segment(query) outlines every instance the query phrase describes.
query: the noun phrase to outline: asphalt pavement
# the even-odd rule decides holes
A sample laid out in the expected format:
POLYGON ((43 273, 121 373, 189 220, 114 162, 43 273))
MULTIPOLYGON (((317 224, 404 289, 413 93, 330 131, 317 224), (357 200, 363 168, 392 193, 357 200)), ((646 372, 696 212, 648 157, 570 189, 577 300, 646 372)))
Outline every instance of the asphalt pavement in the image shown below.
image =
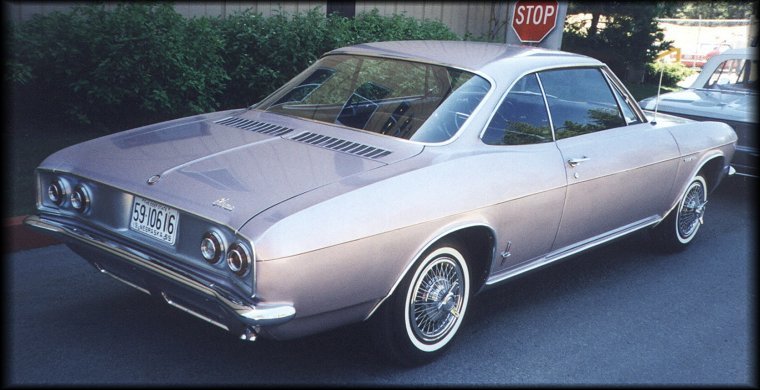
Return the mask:
POLYGON ((378 358, 361 324, 291 341, 242 341, 211 325, 159 302, 140 292, 100 274, 62 244, 6 254, 4 265, 6 275, 5 358, 5 385, 269 385, 394 386, 483 385, 494 386, 531 385, 757 385, 755 321, 756 287, 755 262, 756 190, 749 180, 733 177, 723 184, 709 199, 706 222, 688 250, 674 255, 664 255, 654 250, 644 231, 508 282, 477 296, 455 343, 445 356, 429 365, 412 369, 397 368, 378 358))

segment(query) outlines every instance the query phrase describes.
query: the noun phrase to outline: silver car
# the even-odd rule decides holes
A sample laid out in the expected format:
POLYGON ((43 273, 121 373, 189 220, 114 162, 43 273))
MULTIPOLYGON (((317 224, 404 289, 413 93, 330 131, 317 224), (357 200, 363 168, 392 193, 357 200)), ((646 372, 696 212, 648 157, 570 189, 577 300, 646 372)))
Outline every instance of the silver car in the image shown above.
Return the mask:
POLYGON ((185 118, 126 131, 79 144, 53 154, 36 169, 38 214, 25 221, 64 240, 99 271, 248 341, 261 337, 289 339, 369 320, 371 336, 387 355, 406 365, 422 364, 438 356, 451 345, 476 293, 516 276, 641 229, 651 229, 653 239, 669 250, 683 250, 695 237, 703 220, 709 192, 730 172, 737 136, 727 124, 661 117, 651 124, 623 85, 602 62, 581 55, 530 47, 471 42, 408 41, 364 44, 333 50, 254 107, 185 118))
POLYGON ((757 108, 758 100, 758 56, 755 48, 728 49, 721 54, 711 57, 703 67, 701 72, 688 88, 679 91, 661 94, 658 101, 656 96, 643 99, 639 104, 646 110, 654 110, 657 106, 657 111, 701 121, 719 121, 731 125, 738 135, 737 150, 733 163, 738 175, 760 177, 760 148, 758 144, 758 113, 757 108))

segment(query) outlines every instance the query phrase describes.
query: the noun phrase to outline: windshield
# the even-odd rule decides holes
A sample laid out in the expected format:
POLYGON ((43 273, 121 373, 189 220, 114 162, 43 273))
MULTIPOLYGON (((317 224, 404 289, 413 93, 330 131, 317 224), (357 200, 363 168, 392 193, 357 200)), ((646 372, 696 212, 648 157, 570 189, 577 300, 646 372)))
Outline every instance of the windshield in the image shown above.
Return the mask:
POLYGON ((490 88, 490 84, 480 76, 461 70, 441 66, 394 59, 347 55, 330 55, 321 59, 255 107, 269 112, 305 118, 421 142, 442 142, 452 137, 477 106, 490 88))
POLYGON ((757 90, 757 84, 758 63, 756 60, 742 59, 730 59, 719 64, 716 69, 711 75, 704 87, 708 89, 716 89, 737 91, 752 92, 757 90))

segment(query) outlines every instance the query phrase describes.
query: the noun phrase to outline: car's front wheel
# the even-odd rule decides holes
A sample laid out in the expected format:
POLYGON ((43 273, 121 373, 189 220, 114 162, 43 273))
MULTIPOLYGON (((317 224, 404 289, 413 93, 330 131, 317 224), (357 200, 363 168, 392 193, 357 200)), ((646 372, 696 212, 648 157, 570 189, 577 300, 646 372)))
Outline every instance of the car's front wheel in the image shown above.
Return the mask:
POLYGON ((453 241, 439 243, 423 254, 403 279, 392 296, 381 307, 372 319, 372 333, 379 348, 392 359, 402 364, 410 366, 424 364, 438 357, 450 344, 465 317, 471 293, 469 270, 467 264, 468 254, 464 247, 453 241))
POLYGON ((693 179, 682 196, 677 206, 668 216, 668 217, 655 227, 652 231, 654 237, 659 243, 661 248, 668 251, 676 251, 683 250, 694 238, 697 232, 704 221, 704 214, 707 201, 707 185, 705 180, 701 175, 697 175, 693 179))

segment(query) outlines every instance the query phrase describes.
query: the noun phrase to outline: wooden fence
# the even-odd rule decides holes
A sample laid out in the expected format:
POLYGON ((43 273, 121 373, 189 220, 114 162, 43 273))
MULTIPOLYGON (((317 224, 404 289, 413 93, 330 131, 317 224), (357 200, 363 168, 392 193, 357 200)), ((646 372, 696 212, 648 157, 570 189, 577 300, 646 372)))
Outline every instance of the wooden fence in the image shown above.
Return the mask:
MULTIPOLYGON (((436 20, 444 23, 460 36, 467 34, 477 37, 490 35, 503 42, 505 34, 503 24, 507 17, 507 1, 429 1, 405 1, 354 1, 356 14, 375 9, 382 15, 404 14, 420 19, 436 20)), ((176 11, 186 17, 215 16, 224 16, 247 9, 268 16, 279 10, 289 13, 302 12, 318 7, 324 12, 329 1, 216 1, 214 2, 173 2, 176 11)), ((25 21, 36 14, 44 14, 56 11, 65 11, 78 4, 89 4, 85 2, 51 2, 18 1, 14 2, 3 2, 6 16, 11 21, 25 21)), ((106 7, 115 7, 115 3, 107 3, 106 7)))

